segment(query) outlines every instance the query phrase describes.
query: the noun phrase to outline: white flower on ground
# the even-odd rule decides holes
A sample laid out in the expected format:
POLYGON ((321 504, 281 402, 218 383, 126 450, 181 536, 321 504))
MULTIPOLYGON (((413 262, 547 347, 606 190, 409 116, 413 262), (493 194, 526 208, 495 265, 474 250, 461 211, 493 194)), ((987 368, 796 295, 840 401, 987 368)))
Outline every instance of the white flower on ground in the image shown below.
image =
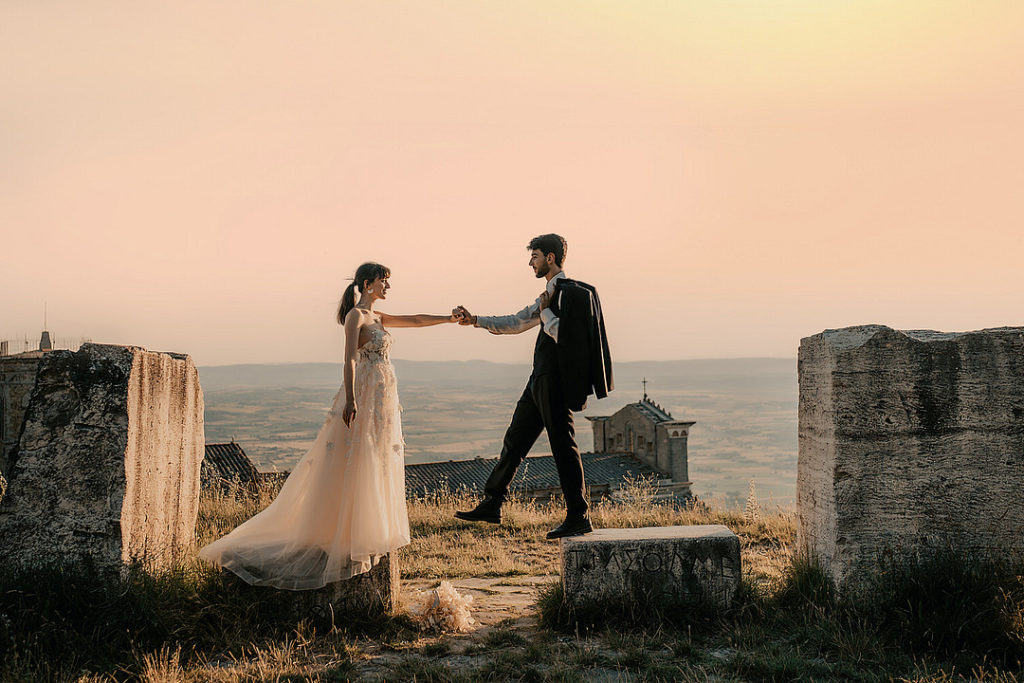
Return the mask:
POLYGON ((469 595, 460 595, 449 581, 441 581, 439 586, 432 590, 420 592, 410 610, 423 627, 444 631, 464 632, 470 630, 475 621, 470 615, 469 605, 473 602, 473 597, 469 595))

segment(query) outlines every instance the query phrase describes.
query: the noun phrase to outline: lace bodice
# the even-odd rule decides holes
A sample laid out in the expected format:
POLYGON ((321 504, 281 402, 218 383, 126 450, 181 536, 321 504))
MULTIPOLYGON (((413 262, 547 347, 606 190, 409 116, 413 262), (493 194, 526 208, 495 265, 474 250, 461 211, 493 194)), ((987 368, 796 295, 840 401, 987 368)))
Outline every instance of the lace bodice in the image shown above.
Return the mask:
POLYGON ((386 361, 388 360, 391 343, 391 334, 385 329, 378 327, 370 330, 370 339, 358 350, 357 361, 375 362, 386 361))

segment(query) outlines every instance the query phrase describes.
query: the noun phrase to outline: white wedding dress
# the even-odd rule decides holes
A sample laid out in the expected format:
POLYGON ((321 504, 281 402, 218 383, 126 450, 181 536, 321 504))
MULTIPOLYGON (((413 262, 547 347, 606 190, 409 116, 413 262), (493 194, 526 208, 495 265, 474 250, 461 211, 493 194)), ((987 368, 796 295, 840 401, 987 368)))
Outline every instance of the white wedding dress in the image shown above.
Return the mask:
POLYGON ((396 379, 389 355, 391 336, 384 328, 373 327, 368 341, 358 350, 354 378, 354 394, 358 414, 348 427, 341 418, 345 400, 344 388, 338 392, 314 444, 295 467, 272 504, 222 538, 200 549, 199 556, 234 572, 249 584, 296 590, 313 589, 369 571, 381 557, 410 542, 404 478, 404 451, 396 379))

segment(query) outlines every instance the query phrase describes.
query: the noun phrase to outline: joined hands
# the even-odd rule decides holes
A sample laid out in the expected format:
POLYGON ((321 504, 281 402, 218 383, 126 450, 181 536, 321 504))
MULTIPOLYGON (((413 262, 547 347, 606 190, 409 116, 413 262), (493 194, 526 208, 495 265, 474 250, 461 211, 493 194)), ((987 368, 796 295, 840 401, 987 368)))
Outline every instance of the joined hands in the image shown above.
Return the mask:
POLYGON ((463 306, 459 305, 452 310, 452 315, 456 322, 464 326, 470 326, 475 325, 477 318, 473 315, 463 306))

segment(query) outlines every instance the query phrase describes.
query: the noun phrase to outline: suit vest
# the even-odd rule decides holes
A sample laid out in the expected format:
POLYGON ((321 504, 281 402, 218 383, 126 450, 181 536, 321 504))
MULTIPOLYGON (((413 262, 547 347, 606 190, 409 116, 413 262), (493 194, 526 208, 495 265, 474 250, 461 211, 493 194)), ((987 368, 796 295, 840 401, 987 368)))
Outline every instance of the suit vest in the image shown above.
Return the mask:
MULTIPOLYGON (((543 322, 540 327, 535 347, 533 365, 533 374, 537 376, 545 374, 557 374, 559 369, 557 345, 554 339, 544 331, 543 322)), ((556 285, 555 293, 552 297, 548 308, 557 316, 561 312, 557 302, 559 290, 556 285)))

